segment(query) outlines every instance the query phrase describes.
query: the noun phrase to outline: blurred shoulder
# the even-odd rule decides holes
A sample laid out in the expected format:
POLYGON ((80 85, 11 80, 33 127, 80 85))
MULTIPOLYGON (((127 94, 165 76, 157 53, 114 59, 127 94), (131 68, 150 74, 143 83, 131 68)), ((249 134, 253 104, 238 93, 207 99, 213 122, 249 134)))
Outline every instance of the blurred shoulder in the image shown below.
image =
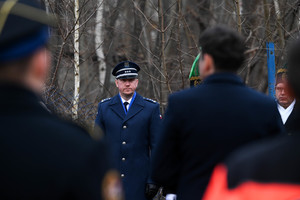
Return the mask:
POLYGON ((299 141, 299 137, 276 137, 258 141, 243 147, 233 153, 226 159, 225 163, 228 169, 228 182, 230 187, 234 187, 244 181, 249 180, 254 180, 262 182, 278 181, 280 182, 287 181, 287 179, 299 182, 299 179, 295 178, 295 174, 298 174, 300 163, 297 159, 295 159, 300 152, 299 141))
POLYGON ((81 142, 93 140, 90 135, 88 131, 74 122, 73 122, 69 120, 61 119, 61 118, 54 115, 44 119, 42 124, 44 125, 44 130, 54 136, 63 140, 76 141, 83 141, 81 142))
POLYGON ((249 100, 252 100, 258 104, 259 104, 264 107, 269 108, 267 107, 272 107, 276 106, 276 102, 275 98, 273 98, 259 91, 257 91, 251 88, 247 87, 248 92, 249 90, 249 96, 248 94, 249 100))
POLYGON ((191 88, 184 89, 179 91, 177 91, 173 93, 169 96, 169 101, 178 101, 183 100, 185 101, 190 98, 194 98, 196 95, 194 94, 198 94, 202 90, 202 86, 200 84, 199 86, 191 88))

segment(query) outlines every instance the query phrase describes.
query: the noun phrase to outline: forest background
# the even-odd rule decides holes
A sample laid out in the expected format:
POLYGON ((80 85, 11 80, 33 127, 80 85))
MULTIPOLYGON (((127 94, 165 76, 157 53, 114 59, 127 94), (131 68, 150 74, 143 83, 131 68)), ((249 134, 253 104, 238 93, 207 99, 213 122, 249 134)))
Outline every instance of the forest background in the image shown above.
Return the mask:
POLYGON ((118 63, 125 60, 135 61, 141 67, 137 92, 146 97, 158 101, 161 106, 161 112, 164 113, 167 103, 168 96, 172 93, 189 87, 189 73, 193 62, 199 51, 198 40, 201 33, 207 28, 217 24, 224 24, 238 31, 244 36, 247 47, 246 55, 247 59, 243 67, 237 72, 249 87, 267 94, 268 79, 266 42, 275 42, 275 60, 276 68, 285 66, 286 50, 287 45, 297 38, 300 26, 299 15, 300 0, 159 0, 43 0, 49 13, 55 14, 57 18, 57 26, 49 31, 52 37, 48 47, 52 53, 52 60, 50 76, 47 82, 44 96, 45 102, 50 110, 66 118, 71 118, 80 124, 92 128, 96 116, 98 103, 103 99, 114 96, 118 92, 111 74, 113 67, 118 63))

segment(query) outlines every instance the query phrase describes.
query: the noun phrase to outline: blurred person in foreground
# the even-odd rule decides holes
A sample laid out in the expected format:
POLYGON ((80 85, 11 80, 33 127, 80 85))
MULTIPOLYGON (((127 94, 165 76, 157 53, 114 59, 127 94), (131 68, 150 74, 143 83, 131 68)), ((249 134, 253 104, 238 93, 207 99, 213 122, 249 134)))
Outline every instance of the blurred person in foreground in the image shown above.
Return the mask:
POLYGON ((288 82, 287 71, 287 69, 283 68, 279 68, 276 74, 276 83, 275 88, 277 104, 278 110, 280 114, 285 128, 288 135, 297 134, 300 130, 300 122, 299 124, 300 116, 300 109, 294 95, 292 90, 288 82))
MULTIPOLYGON (((296 200, 300 199, 300 149, 300 138, 298 133, 290 137, 279 137, 274 139, 270 139, 252 144, 236 151, 227 159, 223 163, 218 165, 215 169, 204 197, 205 200, 279 200, 296 200)), ((300 98, 300 41, 298 38, 290 47, 288 53, 288 81, 294 92, 296 98, 300 98)))
POLYGON ((203 83, 197 87, 176 93, 169 97, 168 106, 163 123, 162 137, 157 148, 154 152, 152 174, 153 180, 165 187, 170 192, 176 193, 179 199, 189 200, 194 199, 201 199, 215 165, 221 161, 231 152, 235 149, 241 146, 259 139, 276 135, 284 129, 277 109, 275 101, 265 95, 247 87, 236 74, 237 71, 243 63, 245 58, 244 52, 245 52, 244 40, 235 31, 223 26, 215 26, 204 31, 199 40, 202 51, 199 61, 199 70, 203 83))
POLYGON ((152 151, 156 146, 161 126, 161 118, 159 104, 153 100, 143 97, 136 92, 138 84, 138 74, 140 67, 135 63, 131 61, 123 61, 115 66, 112 73, 115 77, 115 83, 119 93, 113 97, 102 100, 98 106, 98 113, 95 121, 96 127, 99 126, 104 130, 105 140, 110 147, 112 152, 112 159, 114 164, 121 174, 121 178, 124 188, 126 200, 138 200, 153 199, 159 188, 152 180, 149 174, 152 151))
POLYGON ((47 23, 49 18, 39 1, 31 0, 0 0, 0 122, 0 164, 0 199, 41 199, 45 200, 62 199, 98 200, 103 199, 110 199, 112 195, 119 196, 110 192, 113 190, 118 191, 120 181, 114 171, 110 171, 110 165, 105 147, 98 141, 93 140, 84 130, 77 126, 63 121, 49 113, 40 103, 41 95, 49 68, 50 58, 49 54, 45 47, 49 37, 47 23))

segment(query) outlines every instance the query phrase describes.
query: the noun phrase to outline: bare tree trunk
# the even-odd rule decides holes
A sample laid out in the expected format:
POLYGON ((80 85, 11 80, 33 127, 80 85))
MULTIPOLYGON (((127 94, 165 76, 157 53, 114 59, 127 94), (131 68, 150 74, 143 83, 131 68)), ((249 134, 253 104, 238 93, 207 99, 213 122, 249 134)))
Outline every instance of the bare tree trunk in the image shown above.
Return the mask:
POLYGON ((102 28, 103 12, 104 6, 103 1, 99 0, 99 4, 96 15, 96 19, 95 36, 95 43, 96 53, 98 58, 99 64, 98 68, 99 70, 99 76, 100 88, 100 92, 103 93, 105 80, 106 73, 107 67, 104 59, 103 44, 102 46, 104 39, 103 40, 102 28))
POLYGON ((75 22, 74 39, 74 92, 72 112, 72 117, 73 119, 77 119, 78 117, 78 107, 79 99, 80 81, 80 77, 79 58, 80 60, 79 53, 79 10, 79 0, 75 0, 74 3, 75 22))
POLYGON ((237 22, 238 32, 241 33, 241 2, 238 0, 233 0, 235 5, 236 13, 236 18, 237 22))
POLYGON ((111 68, 108 66, 113 66, 120 61, 116 58, 114 60, 116 48, 115 45, 116 25, 117 22, 119 17, 119 13, 123 10, 119 9, 125 1, 119 0, 116 1, 118 2, 115 2, 115 6, 111 5, 111 7, 109 1, 106 1, 106 3, 107 4, 103 5, 107 7, 103 10, 103 21, 105 21, 104 26, 104 30, 102 29, 103 35, 104 33, 103 39, 105 40, 103 44, 105 47, 104 51, 106 66, 107 67, 105 75, 105 80, 104 84, 105 90, 110 96, 112 95, 110 92, 110 82, 111 76, 110 78, 111 72, 111 68))
POLYGON ((274 3, 276 15, 276 19, 277 19, 276 21, 278 33, 279 35, 281 48, 283 48, 285 43, 284 35, 283 35, 281 19, 281 14, 278 0, 274 0, 274 3))
POLYGON ((178 16, 179 14, 177 21, 177 47, 179 67, 181 75, 182 85, 181 84, 181 89, 184 89, 185 85, 185 81, 183 67, 182 60, 183 60, 182 56, 181 37, 181 27, 182 13, 182 2, 181 0, 177 0, 178 16))
MULTIPOLYGON (((132 52, 131 56, 134 62, 135 60, 135 63, 139 56, 139 43, 135 40, 138 39, 139 39, 141 34, 142 29, 142 25, 141 21, 142 17, 136 12, 138 12, 136 8, 137 6, 137 1, 135 0, 133 0, 133 17, 134 23, 132 33, 135 37, 136 38, 132 38, 132 48, 131 52, 132 52)), ((140 3, 140 12, 143 13, 144 13, 146 4, 146 0, 141 0, 140 3)))
POLYGON ((266 28, 266 32, 265 30, 266 35, 265 35, 267 39, 267 41, 271 41, 271 37, 270 24, 270 20, 269 7, 267 3, 267 0, 263 0, 264 13, 266 28))
POLYGON ((161 40, 161 65, 164 72, 165 79, 165 83, 170 94, 172 92, 170 86, 169 79, 165 57, 165 33, 164 20, 164 16, 162 0, 159 0, 158 4, 159 6, 159 10, 160 22, 161 40))
MULTIPOLYGON (((150 49, 151 51, 150 45, 150 41, 148 40, 150 40, 148 36, 146 31, 148 30, 144 27, 143 30, 143 34, 145 45, 148 50, 149 51, 144 51, 146 52, 146 56, 147 64, 144 66, 147 66, 149 72, 149 74, 151 70, 150 69, 151 67, 149 66, 153 65, 153 60, 152 62, 151 58, 150 49)), ((156 93, 159 93, 155 91, 158 91, 154 89, 156 89, 152 75, 150 73, 149 77, 150 79, 150 83, 151 85, 153 90, 153 94, 156 100, 159 100, 158 94, 156 93)))

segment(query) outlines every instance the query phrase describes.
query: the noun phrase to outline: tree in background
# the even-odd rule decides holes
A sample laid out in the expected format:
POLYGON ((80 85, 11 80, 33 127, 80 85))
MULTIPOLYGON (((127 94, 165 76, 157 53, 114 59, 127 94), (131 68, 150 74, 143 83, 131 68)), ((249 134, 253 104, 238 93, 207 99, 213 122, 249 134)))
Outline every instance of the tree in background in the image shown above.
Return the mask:
POLYGON ((114 82, 111 72, 116 63, 126 60, 132 60, 141 66, 138 92, 147 97, 157 100, 160 104, 163 113, 166 104, 168 95, 176 91, 189 87, 189 82, 188 78, 190 69, 195 58, 199 54, 198 39, 199 35, 205 28, 218 24, 225 24, 239 31, 245 38, 248 49, 246 53, 248 59, 244 66, 240 69, 239 74, 249 86, 263 92, 267 91, 266 41, 271 41, 275 43, 276 66, 280 67, 285 64, 285 51, 288 41, 295 39, 299 29, 299 0, 267 0, 261 1, 233 0, 229 1, 221 0, 85 0, 79 0, 78 15, 75 15, 74 1, 66 0, 59 1, 51 0, 44 0, 48 11, 57 15, 58 19, 58 27, 52 30, 52 39, 50 43, 50 48, 53 53, 53 59, 51 76, 48 82, 45 97, 47 105, 56 112, 71 117, 74 112, 74 106, 77 102, 78 120, 92 126, 97 108, 97 104, 100 100, 111 96, 117 92, 113 86, 114 82), (75 78, 74 67, 77 62, 80 72, 79 99, 74 102, 75 78), (76 50, 75 41, 79 41, 80 51, 76 50), (79 39, 74 41, 77 29, 79 33, 79 39))

